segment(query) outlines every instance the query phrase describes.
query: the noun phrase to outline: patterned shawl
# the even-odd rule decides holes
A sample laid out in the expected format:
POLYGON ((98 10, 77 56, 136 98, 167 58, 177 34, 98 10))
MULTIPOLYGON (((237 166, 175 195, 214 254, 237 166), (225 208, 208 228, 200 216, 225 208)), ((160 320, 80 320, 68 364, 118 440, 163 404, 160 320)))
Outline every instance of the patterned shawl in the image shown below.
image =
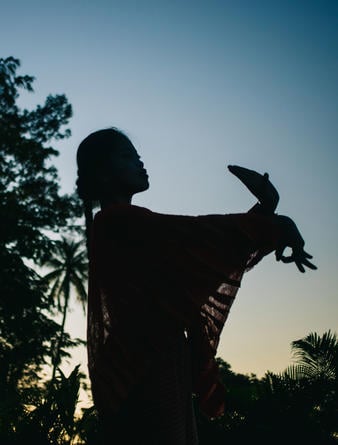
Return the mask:
POLYGON ((224 412, 225 389, 218 378, 218 370, 215 358, 221 333, 244 273, 266 255, 276 248, 279 232, 275 217, 251 213, 220 215, 187 216, 156 213, 142 207, 126 204, 117 204, 100 211, 95 215, 92 231, 90 260, 87 339, 88 343, 88 365, 94 402, 99 410, 112 413, 116 412, 135 386, 151 367, 156 368, 157 359, 169 349, 177 332, 185 331, 192 351, 193 369, 193 390, 198 399, 201 410, 210 418, 220 415, 224 412))

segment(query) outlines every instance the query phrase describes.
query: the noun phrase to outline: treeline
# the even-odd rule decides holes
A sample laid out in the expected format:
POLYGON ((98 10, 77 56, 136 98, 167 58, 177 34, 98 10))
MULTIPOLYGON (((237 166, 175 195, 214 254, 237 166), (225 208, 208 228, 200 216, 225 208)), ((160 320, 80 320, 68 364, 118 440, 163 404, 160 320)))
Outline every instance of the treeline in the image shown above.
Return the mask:
MULTIPOLYGON (((71 356, 71 349, 83 343, 81 339, 73 339, 64 331, 70 296, 75 296, 84 307, 86 300, 85 282, 87 275, 87 259, 82 230, 77 223, 81 213, 81 206, 75 195, 61 195, 57 171, 52 161, 58 153, 54 146, 56 141, 67 137, 71 134, 67 126, 72 115, 72 108, 64 95, 51 95, 33 110, 21 109, 18 105, 20 90, 33 91, 33 76, 19 75, 20 61, 12 57, 0 60, 0 444, 7 445, 33 443, 37 445, 98 445, 98 428, 96 412, 93 406, 78 412, 80 384, 85 386, 86 380, 77 367, 68 375, 63 374, 59 366, 63 359, 71 356)), ((228 364, 219 359, 221 378, 227 389, 226 414, 220 418, 209 421, 196 408, 200 441, 200 445, 266 443, 309 444, 328 445, 337 443, 338 431, 337 377, 338 357, 338 344, 336 334, 329 331, 320 336, 314 333, 292 343, 296 363, 280 375, 268 373, 262 378, 234 373, 228 364)))
POLYGON ((294 364, 278 375, 268 371, 262 379, 251 376, 233 373, 227 363, 218 358, 221 371, 221 377, 227 389, 226 408, 225 416, 213 421, 207 421, 198 411, 198 420, 201 439, 201 445, 214 444, 297 444, 326 445, 338 443, 338 339, 335 333, 328 331, 321 336, 316 333, 311 333, 302 339, 294 341, 291 345, 293 353, 294 364))
POLYGON ((72 108, 64 95, 49 95, 43 104, 32 110, 21 109, 18 104, 19 95, 22 89, 32 93, 34 77, 27 75, 19 75, 20 60, 10 57, 0 60, 0 443, 6 445, 12 443, 29 443, 32 434, 32 443, 64 443, 62 437, 70 434, 71 413, 69 409, 70 397, 77 397, 76 388, 80 377, 75 373, 67 380, 61 375, 56 378, 56 369, 62 358, 69 354, 69 348, 80 345, 81 340, 71 338, 64 330, 64 323, 58 324, 55 317, 59 312, 66 314, 71 285, 75 285, 79 295, 84 298, 80 282, 86 273, 85 255, 77 244, 80 229, 75 224, 81 213, 81 207, 75 196, 61 195, 57 171, 52 160, 59 152, 52 146, 56 141, 70 136, 70 130, 66 127, 72 115, 72 108), (45 266, 53 266, 53 274, 43 279, 36 271, 45 266), (61 388, 72 383, 72 391, 62 392, 61 388), (41 378, 47 368, 46 379, 41 378))

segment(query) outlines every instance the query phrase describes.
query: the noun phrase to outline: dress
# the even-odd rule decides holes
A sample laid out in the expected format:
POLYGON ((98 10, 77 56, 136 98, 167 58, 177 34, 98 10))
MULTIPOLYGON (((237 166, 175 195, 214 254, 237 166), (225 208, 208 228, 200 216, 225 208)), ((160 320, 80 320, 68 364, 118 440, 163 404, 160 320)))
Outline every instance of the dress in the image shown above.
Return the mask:
POLYGON ((280 235, 275 216, 264 216, 251 213, 191 216, 160 214, 138 206, 127 204, 116 204, 102 210, 95 215, 91 238, 88 301, 88 325, 87 329, 88 365, 94 402, 106 426, 106 438, 125 431, 127 436, 118 443, 194 445, 198 443, 194 414, 191 399, 192 392, 196 395, 201 411, 210 418, 221 415, 224 409, 225 389, 218 379, 218 370, 215 358, 221 332, 245 272, 276 248, 280 235), (128 442, 127 435, 136 432, 139 442, 134 437, 128 442), (138 424, 130 431, 134 421, 138 424))

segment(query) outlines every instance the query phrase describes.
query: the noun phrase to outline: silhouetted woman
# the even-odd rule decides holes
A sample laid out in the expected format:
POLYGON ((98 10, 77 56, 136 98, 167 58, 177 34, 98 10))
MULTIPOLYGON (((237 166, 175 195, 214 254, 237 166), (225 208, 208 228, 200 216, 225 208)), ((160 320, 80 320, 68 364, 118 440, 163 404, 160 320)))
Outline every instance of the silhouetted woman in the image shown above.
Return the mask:
POLYGON ((132 195, 149 189, 148 175, 136 150, 128 137, 118 130, 111 128, 94 132, 82 141, 77 152, 78 174, 78 192, 84 203, 90 262, 88 298, 88 365, 93 397, 100 419, 104 444, 188 445, 198 443, 192 397, 193 393, 200 409, 209 419, 221 415, 224 409, 225 390, 219 380, 215 357, 221 332, 244 273, 268 254, 275 251, 278 260, 295 263, 302 272, 305 266, 315 268, 307 259, 312 257, 303 250, 304 242, 291 218, 275 215, 268 210, 273 189, 266 177, 239 167, 231 170, 262 200, 250 212, 240 214, 188 216, 160 214, 132 204, 132 195), (292 247, 292 256, 285 258, 282 252, 286 246, 292 247), (92 210, 94 202, 99 203, 101 208, 93 219, 92 210))

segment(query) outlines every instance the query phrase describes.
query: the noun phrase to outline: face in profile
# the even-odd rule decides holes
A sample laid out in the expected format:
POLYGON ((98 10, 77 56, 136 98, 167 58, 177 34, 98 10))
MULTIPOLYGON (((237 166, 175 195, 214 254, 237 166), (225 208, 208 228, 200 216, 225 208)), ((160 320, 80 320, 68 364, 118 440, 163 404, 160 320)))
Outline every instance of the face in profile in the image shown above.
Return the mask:
POLYGON ((130 195, 144 191, 149 188, 149 182, 147 172, 141 159, 134 146, 127 138, 123 138, 118 145, 113 148, 109 154, 105 164, 102 168, 102 181, 104 185, 104 191, 106 196, 116 193, 130 194, 130 195))

